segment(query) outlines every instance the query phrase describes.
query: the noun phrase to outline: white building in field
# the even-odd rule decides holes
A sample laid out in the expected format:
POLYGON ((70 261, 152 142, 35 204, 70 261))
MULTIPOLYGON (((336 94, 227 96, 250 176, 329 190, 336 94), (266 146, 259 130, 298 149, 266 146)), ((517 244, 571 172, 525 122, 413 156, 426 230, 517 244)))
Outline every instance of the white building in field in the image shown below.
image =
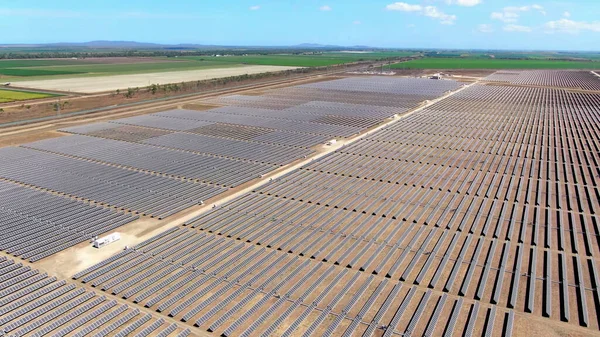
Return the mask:
POLYGON ((93 242, 93 247, 97 248, 101 248, 113 242, 117 241, 121 238, 119 233, 114 233, 102 238, 96 238, 93 242))

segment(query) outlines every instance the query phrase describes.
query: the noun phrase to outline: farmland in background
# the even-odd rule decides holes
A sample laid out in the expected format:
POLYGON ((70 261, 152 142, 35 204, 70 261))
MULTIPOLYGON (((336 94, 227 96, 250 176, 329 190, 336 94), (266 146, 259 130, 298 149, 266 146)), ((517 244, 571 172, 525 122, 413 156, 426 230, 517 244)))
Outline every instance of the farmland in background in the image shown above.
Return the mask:
POLYGON ((275 54, 269 55, 225 56, 196 56, 172 58, 163 57, 139 58, 140 62, 130 62, 128 58, 56 59, 41 60, 37 59, 7 60, 0 60, 0 80, 5 81, 35 80, 115 75, 134 74, 140 74, 179 71, 225 68, 235 67, 245 65, 262 65, 312 67, 336 65, 366 60, 375 60, 389 58, 409 56, 415 54, 410 52, 377 52, 355 53, 333 52, 331 53, 319 53, 312 55, 275 54))
POLYGON ((106 63, 90 63, 85 60, 18 60, 0 61, 0 78, 4 81, 30 80, 63 78, 97 76, 152 73, 174 71, 197 70, 206 69, 234 67, 238 65, 227 62, 187 60, 189 61, 177 61, 165 60, 161 58, 156 58, 154 62, 128 63, 110 63, 111 59, 106 59, 106 63))
POLYGON ((185 57, 185 59, 202 60, 217 60, 222 62, 250 64, 257 65, 272 65, 287 66, 310 67, 335 65, 360 61, 365 60, 376 60, 388 58, 402 57, 406 57, 416 54, 411 52, 380 52, 354 53, 335 52, 331 53, 326 53, 310 55, 258 55, 236 56, 223 56, 219 57, 211 56, 203 56, 185 57))
POLYGON ((467 58, 449 58, 442 57, 438 58, 425 58, 397 64, 391 66, 392 68, 407 69, 595 69, 600 68, 600 62, 582 61, 543 60, 525 59, 527 60, 507 59, 475 58, 471 57, 467 58))
POLYGON ((50 97, 57 96, 52 94, 42 93, 23 91, 10 90, 0 89, 0 103, 4 103, 9 102, 26 100, 37 99, 50 97))

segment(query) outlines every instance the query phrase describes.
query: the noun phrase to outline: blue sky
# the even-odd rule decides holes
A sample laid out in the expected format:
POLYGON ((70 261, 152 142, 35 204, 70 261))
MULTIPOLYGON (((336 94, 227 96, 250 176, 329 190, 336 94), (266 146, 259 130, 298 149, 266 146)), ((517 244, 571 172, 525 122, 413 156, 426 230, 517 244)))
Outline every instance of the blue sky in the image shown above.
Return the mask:
POLYGON ((494 49, 597 50, 600 39, 600 0, 553 1, 537 0, 404 0, 400 2, 375 0, 176 0, 167 1, 147 0, 100 0, 96 1, 66 0, 0 0, 0 44, 64 42, 81 42, 95 40, 127 40, 162 43, 189 43, 231 45, 290 45, 302 43, 312 43, 403 48, 471 48, 494 49))

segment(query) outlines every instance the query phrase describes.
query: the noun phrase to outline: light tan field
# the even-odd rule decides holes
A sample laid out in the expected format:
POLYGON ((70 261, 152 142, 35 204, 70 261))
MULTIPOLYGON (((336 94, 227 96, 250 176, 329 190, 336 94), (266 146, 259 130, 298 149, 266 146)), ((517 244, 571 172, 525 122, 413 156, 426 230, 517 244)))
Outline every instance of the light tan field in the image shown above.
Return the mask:
POLYGON ((220 68, 210 69, 164 72, 140 74, 120 75, 93 77, 86 77, 62 79, 26 81, 14 83, 20 87, 49 90, 78 92, 81 93, 94 93, 139 87, 145 87, 152 84, 161 84, 176 83, 219 78, 250 74, 281 71, 293 69, 297 69, 299 67, 271 66, 261 66, 245 66, 229 68, 220 68))

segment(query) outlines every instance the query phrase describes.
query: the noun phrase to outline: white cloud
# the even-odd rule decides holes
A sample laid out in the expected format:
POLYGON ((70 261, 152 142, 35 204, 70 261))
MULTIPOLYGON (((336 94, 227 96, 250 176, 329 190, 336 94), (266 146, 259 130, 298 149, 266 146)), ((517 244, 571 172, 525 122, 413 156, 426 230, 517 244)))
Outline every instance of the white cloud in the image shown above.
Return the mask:
POLYGON ((505 22, 505 23, 516 22, 519 16, 517 13, 509 12, 492 12, 490 17, 495 20, 499 20, 505 22))
POLYGON ((475 6, 482 3, 482 0, 446 0, 446 3, 450 5, 457 5, 466 7, 470 7, 475 6))
POLYGON ((425 6, 424 9, 423 14, 426 16, 436 19, 440 20, 441 23, 450 25, 453 24, 456 19, 456 16, 447 14, 440 11, 434 6, 425 6))
POLYGON ((543 15, 546 15, 546 11, 544 9, 541 5, 533 4, 534 5, 518 6, 511 6, 503 8, 502 12, 491 12, 491 19, 502 21, 506 23, 512 23, 517 22, 521 12, 535 11, 537 11, 543 15))
POLYGON ((525 32, 527 33, 532 31, 532 29, 531 27, 513 24, 508 24, 510 25, 505 25, 503 28, 504 31, 511 32, 525 32))
POLYGON ((425 6, 408 4, 403 2, 397 2, 386 6, 386 10, 396 11, 411 12, 418 13, 425 16, 438 20, 442 24, 448 25, 452 25, 456 21, 457 17, 454 15, 447 14, 441 11, 434 6, 425 6))
POLYGON ((401 2, 397 2, 386 6, 387 11, 388 10, 398 11, 411 12, 417 12, 422 11, 423 7, 420 5, 413 5, 401 2))
POLYGON ((571 13, 569 11, 565 11, 563 14, 563 16, 567 18, 571 17, 571 13))
POLYGON ((254 6, 249 7, 250 10, 255 11, 260 9, 262 7, 258 5, 256 5, 254 6))
POLYGON ((318 9, 321 11, 330 11, 333 9, 330 6, 326 5, 322 6, 318 9))
POLYGON ((559 20, 547 22, 544 26, 547 32, 551 33, 556 32, 575 34, 579 33, 583 31, 600 32, 600 21, 593 22, 575 21, 563 18, 559 20))
POLYGON ((490 33, 494 32, 492 25, 488 24, 480 24, 476 30, 482 33, 490 33))
POLYGON ((543 6, 536 4, 532 4, 534 5, 518 6, 512 6, 506 7, 503 9, 504 11, 515 12, 526 12, 532 10, 537 10, 541 12, 544 12, 544 7, 541 7, 543 6))
POLYGON ((363 23, 362 22, 358 20, 357 20, 353 21, 354 26, 355 25, 359 25, 363 23))

